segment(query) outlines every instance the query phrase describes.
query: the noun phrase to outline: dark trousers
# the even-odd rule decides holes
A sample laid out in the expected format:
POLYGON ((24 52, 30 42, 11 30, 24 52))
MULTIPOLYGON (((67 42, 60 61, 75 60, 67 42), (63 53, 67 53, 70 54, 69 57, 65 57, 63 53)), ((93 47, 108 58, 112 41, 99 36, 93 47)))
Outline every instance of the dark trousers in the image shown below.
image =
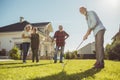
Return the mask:
POLYGON ((33 63, 36 57, 36 62, 40 62, 39 61, 38 55, 39 57, 38 53, 38 49, 32 49, 32 61, 33 63))
POLYGON ((26 61, 27 54, 30 46, 30 43, 26 42, 22 44, 23 56, 23 62, 27 62, 26 61))
POLYGON ((103 48, 104 40, 104 36, 105 30, 101 30, 96 34, 95 39, 95 43, 96 57, 97 63, 104 64, 104 46, 103 48))

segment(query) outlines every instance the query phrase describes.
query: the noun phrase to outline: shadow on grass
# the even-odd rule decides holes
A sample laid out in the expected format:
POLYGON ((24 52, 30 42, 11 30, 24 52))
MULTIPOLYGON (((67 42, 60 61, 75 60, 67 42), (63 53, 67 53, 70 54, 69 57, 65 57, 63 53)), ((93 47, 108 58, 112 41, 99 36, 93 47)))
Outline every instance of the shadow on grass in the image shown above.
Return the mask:
MULTIPOLYGON (((24 65, 11 66, 7 66, 1 67, 2 69, 9 68, 18 68, 23 67, 21 68, 28 67, 33 67, 38 66, 52 64, 50 63, 44 63, 46 64, 35 63, 27 64, 19 63, 24 65)), ((17 64, 17 63, 16 62, 16 64, 17 64)))
POLYGON ((11 65, 20 64, 24 64, 21 62, 11 62, 13 63, 9 62, 11 63, 1 63, 0 65, 11 65))
POLYGON ((92 69, 89 69, 83 72, 73 74, 69 75, 65 73, 67 72, 63 71, 57 74, 53 75, 40 78, 39 77, 32 79, 28 79, 31 80, 79 80, 90 77, 95 78, 94 75, 102 70, 100 69, 96 69, 90 68, 92 69))

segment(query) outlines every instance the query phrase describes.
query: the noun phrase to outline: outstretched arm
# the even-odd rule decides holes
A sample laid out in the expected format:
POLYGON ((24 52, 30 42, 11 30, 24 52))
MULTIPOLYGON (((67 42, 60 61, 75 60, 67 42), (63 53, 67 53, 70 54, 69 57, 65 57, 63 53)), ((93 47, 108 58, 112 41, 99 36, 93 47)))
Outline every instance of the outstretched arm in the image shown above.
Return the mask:
POLYGON ((86 40, 91 33, 92 29, 88 29, 86 33, 83 38, 83 40, 86 40))

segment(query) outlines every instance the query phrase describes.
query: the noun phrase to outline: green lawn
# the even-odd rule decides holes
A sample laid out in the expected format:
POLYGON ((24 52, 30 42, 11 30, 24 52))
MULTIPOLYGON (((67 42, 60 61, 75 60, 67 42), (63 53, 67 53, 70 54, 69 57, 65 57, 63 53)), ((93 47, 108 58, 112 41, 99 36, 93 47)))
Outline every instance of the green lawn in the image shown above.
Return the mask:
POLYGON ((50 60, 40 60, 40 62, 38 63, 32 63, 31 60, 28 60, 26 64, 23 64, 22 61, 18 60, 20 61, 10 61, 0 62, 0 80, 120 80, 120 62, 118 61, 110 61, 106 60, 105 63, 105 68, 100 70, 92 69, 93 65, 95 61, 96 60, 65 60, 64 63, 67 63, 64 68, 64 71, 61 63, 57 63, 55 64, 50 62, 50 60))

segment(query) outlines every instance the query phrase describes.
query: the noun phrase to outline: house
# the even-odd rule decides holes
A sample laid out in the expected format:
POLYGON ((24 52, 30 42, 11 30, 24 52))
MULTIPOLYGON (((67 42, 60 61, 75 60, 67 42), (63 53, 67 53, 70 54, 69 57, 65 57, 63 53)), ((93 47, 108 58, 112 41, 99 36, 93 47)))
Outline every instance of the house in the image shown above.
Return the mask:
POLYGON ((52 38, 50 37, 50 33, 54 31, 53 30, 51 22, 34 23, 29 23, 31 22, 25 21, 24 22, 23 17, 21 17, 20 20, 21 21, 13 24, 11 24, 6 26, 0 27, 0 51, 3 51, 4 49, 5 54, 4 52, 3 56, 9 56, 9 53, 8 52, 15 46, 20 47, 21 42, 22 44, 22 39, 21 34, 24 29, 24 26, 25 28, 26 24, 29 24, 33 26, 33 27, 37 27, 38 28, 38 32, 40 36, 40 49, 39 49, 41 57, 42 56, 49 56, 53 54, 54 50, 54 44, 52 42, 52 38))
POLYGON ((95 57, 95 42, 91 42, 93 43, 90 43, 86 45, 78 50, 78 54, 80 55, 80 58, 84 59, 82 58, 87 59, 94 59, 95 57))
POLYGON ((119 40, 120 40, 120 28, 119 26, 119 30, 112 38, 112 40, 116 40, 114 41, 119 40))

